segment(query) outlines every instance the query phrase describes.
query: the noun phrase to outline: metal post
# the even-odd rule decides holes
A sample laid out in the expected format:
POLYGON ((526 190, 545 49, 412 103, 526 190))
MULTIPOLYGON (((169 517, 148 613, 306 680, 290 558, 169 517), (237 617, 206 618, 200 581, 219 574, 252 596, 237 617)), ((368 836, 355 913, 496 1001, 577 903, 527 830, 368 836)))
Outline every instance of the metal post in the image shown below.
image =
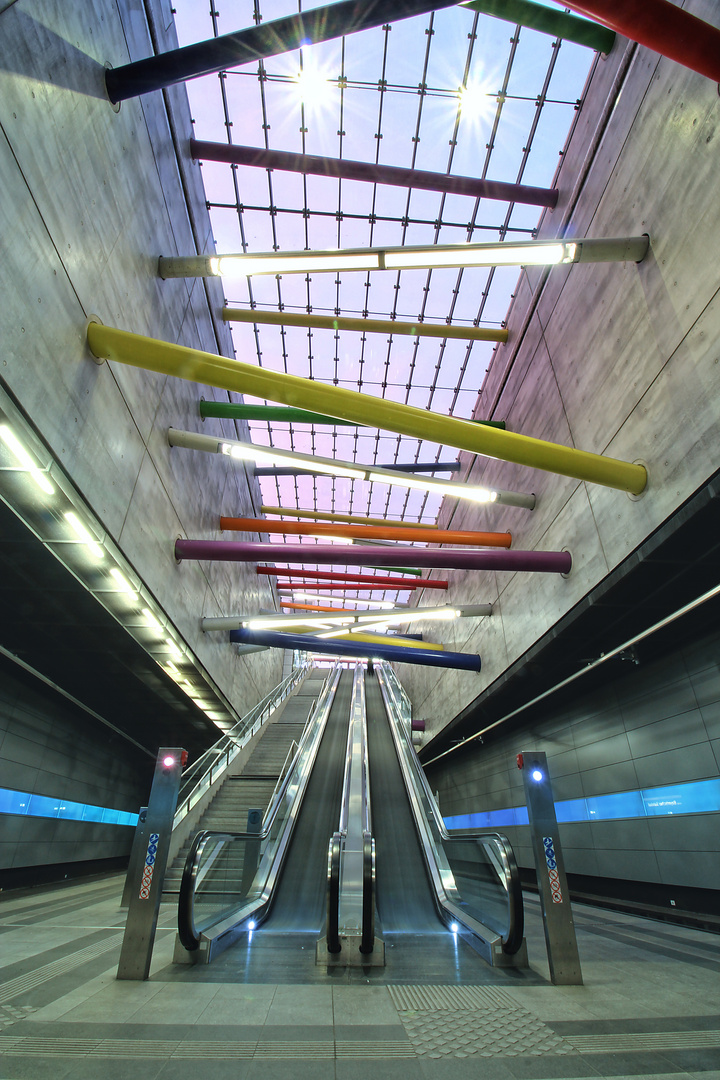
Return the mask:
POLYGON ((546 754, 542 752, 519 753, 517 762, 522 774, 528 811, 532 845, 537 877, 550 973, 553 984, 568 985, 579 985, 583 983, 570 900, 551 785, 548 771, 546 754))
POLYGON ((138 866, 144 861, 147 844, 146 838, 147 834, 146 826, 147 812, 148 807, 141 807, 139 812, 138 821, 133 838, 126 877, 120 907, 126 910, 129 906, 133 882, 139 879, 138 866))
POLYGON ((161 747, 158 753, 149 801, 145 828, 147 841, 142 862, 137 868, 131 891, 128 914, 118 969, 117 978, 124 980, 145 980, 149 974, 161 896, 182 770, 187 758, 187 750, 175 747, 161 747))
MULTIPOLYGON (((572 557, 569 551, 527 551, 485 550, 471 551, 448 548, 380 547, 373 545, 361 545, 357 547, 342 547, 342 564, 367 566, 370 559, 374 564, 391 567, 411 559, 421 568, 480 569, 498 571, 523 571, 568 574, 572 567, 572 557)), ((286 563, 318 565, 337 564, 339 558, 337 545, 283 544, 281 548, 276 544, 269 543, 178 539, 174 547, 176 559, 235 562, 255 562, 279 559, 286 563)))
MULTIPOLYGON (((263 148, 190 140, 190 150, 193 158, 248 166, 281 170, 396 186, 541 206, 556 207, 558 196, 558 190, 489 180, 365 162, 272 150, 263 148)), ((615 35, 601 27, 570 16, 565 16, 575 22, 592 28, 597 34, 613 40, 615 35)), ((539 9, 549 14, 546 8, 539 9)))

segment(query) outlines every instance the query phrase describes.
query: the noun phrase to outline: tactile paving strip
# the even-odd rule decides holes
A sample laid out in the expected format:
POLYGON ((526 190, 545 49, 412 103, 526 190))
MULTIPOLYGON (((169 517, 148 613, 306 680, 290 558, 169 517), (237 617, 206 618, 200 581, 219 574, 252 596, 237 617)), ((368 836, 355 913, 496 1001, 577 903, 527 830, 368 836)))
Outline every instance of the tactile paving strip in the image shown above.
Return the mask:
POLYGON ((415 1010, 423 1011, 447 1009, 458 1010, 481 1010, 485 1009, 523 1011, 513 997, 501 989, 487 987, 446 985, 428 986, 393 985, 388 987, 391 998, 398 1011, 415 1010))
POLYGON ((400 1017, 416 1054, 430 1058, 475 1056, 482 1057, 558 1054, 570 1054, 576 1052, 574 1048, 538 1019, 516 1006, 513 1010, 464 1010, 450 1009, 400 1012, 400 1017))

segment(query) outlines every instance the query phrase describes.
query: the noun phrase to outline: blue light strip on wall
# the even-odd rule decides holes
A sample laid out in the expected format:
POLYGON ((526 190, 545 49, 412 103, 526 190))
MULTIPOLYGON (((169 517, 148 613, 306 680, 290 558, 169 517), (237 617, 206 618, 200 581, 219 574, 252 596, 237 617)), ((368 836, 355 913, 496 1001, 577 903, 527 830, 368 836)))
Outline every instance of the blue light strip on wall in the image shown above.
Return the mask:
POLYGON ((128 826, 135 826, 138 821, 138 814, 120 810, 75 802, 67 800, 0 788, 0 813, 18 815, 33 816, 128 826))
MULTIPOLYGON (((558 823, 568 823, 686 814, 720 812, 720 778, 689 783, 555 802, 558 823)), ((496 828, 529 824, 526 806, 509 808, 447 817, 443 819, 447 829, 496 828)))

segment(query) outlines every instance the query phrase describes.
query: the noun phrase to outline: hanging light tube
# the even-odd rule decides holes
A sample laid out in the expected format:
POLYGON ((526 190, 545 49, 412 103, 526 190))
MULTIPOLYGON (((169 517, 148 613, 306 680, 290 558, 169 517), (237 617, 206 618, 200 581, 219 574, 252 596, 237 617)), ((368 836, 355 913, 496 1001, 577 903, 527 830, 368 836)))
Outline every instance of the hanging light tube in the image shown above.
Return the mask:
MULTIPOLYGON (((572 557, 569 551, 462 550, 449 548, 409 548, 399 545, 390 549, 366 545, 362 547, 343 549, 342 560, 348 565, 366 565, 366 560, 392 567, 395 562, 406 561, 410 554, 419 566, 452 569, 569 574, 572 568, 572 557)), ((278 545, 270 543, 177 539, 174 548, 176 560, 239 562, 257 562, 275 558, 278 545)), ((285 544, 281 547, 283 561, 304 564, 337 564, 339 556, 337 549, 330 545, 285 544)))
POLYGON ((403 472, 371 466, 366 466, 272 448, 258 447, 250 443, 168 428, 168 442, 170 446, 221 454, 235 460, 243 460, 261 462, 293 462, 319 474, 382 483, 432 492, 478 503, 496 502, 531 509, 535 507, 535 496, 466 485, 459 482, 439 481, 431 477, 412 477, 403 472))
POLYGON ((328 329, 334 331, 354 331, 362 334, 373 333, 396 336, 473 341, 508 342, 508 329, 420 321, 410 322, 391 319, 378 320, 361 317, 325 316, 313 313, 309 315, 284 311, 271 311, 248 308, 227 307, 222 310, 223 321, 265 325, 290 326, 311 329, 328 329))
POLYGON ((308 518, 314 520, 337 522, 342 522, 348 524, 359 524, 384 526, 396 524, 408 526, 410 524, 415 529, 431 529, 436 528, 436 524, 421 522, 395 521, 389 519, 358 515, 338 513, 297 508, 288 509, 263 505, 260 509, 261 513, 276 516, 284 516, 294 518, 308 518))
POLYGON ((269 628, 290 623, 300 625, 320 625, 334 623, 359 626, 366 622, 370 623, 376 620, 387 623, 391 621, 398 624, 420 621, 460 617, 483 617, 492 615, 492 604, 480 604, 455 607, 446 605, 423 608, 401 608, 391 604, 389 609, 374 609, 358 611, 345 611, 333 608, 326 609, 334 614, 330 617, 321 614, 309 615, 287 616, 281 613, 265 615, 243 615, 219 617, 206 617, 201 620, 202 631, 221 631, 239 628, 245 626, 251 629, 269 628))
POLYGON ((286 535, 309 535, 330 538, 351 539, 372 542, 380 540, 392 541, 466 545, 510 548, 512 541, 511 532, 499 532, 435 529, 430 532, 415 529, 411 526, 390 526, 352 525, 337 523, 293 522, 251 518, 239 518, 220 516, 220 530, 250 533, 262 533, 286 535))
POLYGON ((618 459, 513 432, 503 431, 348 389, 262 368, 249 363, 91 322, 86 331, 89 350, 96 359, 121 363, 234 392, 247 394, 284 404, 297 405, 327 414, 370 424, 377 428, 454 447, 484 456, 636 494, 643 492, 648 485, 648 471, 641 462, 618 459))
POLYGON ((310 580, 278 583, 277 590, 280 596, 309 587, 318 591, 333 592, 340 592, 344 594, 349 591, 353 592, 394 591, 413 592, 420 588, 419 584, 406 582, 400 585, 388 586, 382 585, 374 586, 362 584, 345 584, 333 582, 316 581, 310 580))
POLYGON ((404 645, 366 644, 353 641, 323 641, 312 635, 292 634, 269 630, 251 630, 245 628, 230 631, 230 640, 235 643, 265 645, 276 648, 315 651, 320 654, 344 655, 362 658, 370 657, 398 662, 479 671, 481 667, 481 658, 477 655, 408 647, 404 645))
MULTIPOLYGON (((284 569, 273 566, 258 566, 255 573, 259 576, 273 576, 279 578, 299 579, 299 578, 362 584, 383 585, 387 587, 408 585, 405 579, 386 576, 357 574, 327 571, 315 571, 303 569, 284 569)), ((423 578, 411 584, 415 587, 420 588, 436 589, 447 591, 449 584, 447 580, 423 578)), ((283 581, 278 581, 279 586, 287 583, 283 581)))
POLYGON ((158 267, 160 277, 250 277, 258 275, 310 274, 328 272, 387 270, 485 267, 490 266, 548 266, 586 262, 640 262, 648 252, 649 236, 643 235, 635 237, 598 239, 546 240, 446 245, 279 252, 212 256, 160 257, 158 267))

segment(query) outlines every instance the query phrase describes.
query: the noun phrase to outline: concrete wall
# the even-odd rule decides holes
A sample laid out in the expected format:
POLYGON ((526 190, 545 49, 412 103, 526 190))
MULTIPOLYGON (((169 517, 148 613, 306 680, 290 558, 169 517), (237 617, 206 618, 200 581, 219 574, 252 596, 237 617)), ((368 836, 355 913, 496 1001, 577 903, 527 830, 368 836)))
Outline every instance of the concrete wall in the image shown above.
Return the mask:
MULTIPOLYGON (((602 264, 527 270, 520 276, 509 320, 510 341, 496 349, 475 415, 505 419, 513 431, 621 459, 647 462, 651 482, 639 500, 615 490, 464 454, 469 481, 538 494, 538 507, 533 513, 511 508, 480 508, 446 499, 440 522, 453 528, 510 529, 515 549, 572 550, 571 576, 449 572, 448 603, 493 602, 492 618, 417 626, 448 647, 482 655, 482 674, 454 673, 451 679, 433 669, 403 668, 398 671, 420 716, 427 717, 431 734, 441 729, 525 652, 715 472, 720 435, 719 274, 720 212, 715 183, 720 167, 720 102, 716 84, 648 51, 619 40, 609 58, 598 62, 585 108, 580 114, 558 175, 559 207, 543 217, 540 236, 573 235, 599 237, 650 234, 652 250, 642 264, 602 264)), ((686 7, 713 24, 719 21, 717 6, 706 0, 693 0, 686 7)))
MULTIPOLYGON (((0 787, 4 788, 136 813, 148 795, 154 761, 116 734, 31 679, 4 670, 0 686, 0 787)), ((4 886, 15 880, 23 868, 64 865, 66 872, 73 863, 89 863, 128 856, 134 830, 130 827, 82 821, 3 814, 0 835, 0 864, 4 886)))
MULTIPOLYGON (((258 485, 226 460, 167 447, 168 426, 238 437, 233 423, 199 420, 198 398, 224 396, 212 389, 124 367, 94 363, 84 344, 86 319, 93 313, 108 325, 232 356, 230 334, 216 316, 222 301, 221 288, 198 281, 159 281, 157 256, 213 249, 199 166, 190 163, 186 143, 193 130, 184 86, 127 102, 115 111, 104 96, 104 67, 151 55, 153 44, 143 6, 101 0, 90 9, 81 1, 26 0, 0 12, 0 232, 3 237, 3 348, 0 378, 29 416, 104 526, 146 583, 216 683, 242 715, 281 680, 281 655, 272 651, 237 659, 223 635, 202 635, 199 618, 269 605, 269 585, 241 566, 174 564, 173 545, 176 536, 218 537, 218 515, 253 513, 260 500, 258 485)), ((154 0, 148 7, 158 50, 176 44, 169 2, 154 0)))
MULTIPOLYGON (((520 716, 511 733, 500 727, 483 747, 474 743, 427 768, 431 786, 439 792, 443 817, 525 805, 522 781, 515 755, 539 749, 548 755, 548 769, 556 801, 713 778, 720 774, 720 633, 713 633, 661 660, 628 669, 616 680, 607 672, 598 686, 582 690, 561 704, 551 697, 536 708, 522 724, 520 716)), ((569 874, 705 889, 720 889, 720 813, 562 824, 559 830, 569 874)), ((528 827, 502 828, 512 841, 520 867, 533 868, 528 827)))

